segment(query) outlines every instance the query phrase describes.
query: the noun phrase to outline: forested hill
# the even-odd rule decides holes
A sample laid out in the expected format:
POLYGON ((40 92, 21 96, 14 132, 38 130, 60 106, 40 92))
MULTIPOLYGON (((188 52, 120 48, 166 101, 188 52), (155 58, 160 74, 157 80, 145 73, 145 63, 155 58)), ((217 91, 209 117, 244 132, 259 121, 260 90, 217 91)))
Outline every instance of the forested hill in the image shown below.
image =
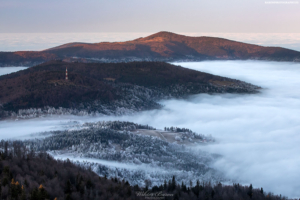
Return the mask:
POLYGON ((20 142, 9 142, 1 140, 0 145, 1 149, 0 154, 0 198, 4 200, 43 200, 47 199, 54 200, 82 200, 93 199, 98 200, 117 199, 145 199, 145 195, 150 194, 169 200, 177 199, 182 200, 188 199, 192 200, 205 199, 211 200, 224 199, 240 199, 249 200, 253 199, 260 200, 286 200, 287 198, 266 193, 262 189, 256 189, 251 186, 243 186, 236 184, 229 186, 218 184, 214 186, 208 183, 203 183, 199 181, 191 185, 176 182, 176 177, 170 177, 170 180, 158 186, 149 187, 150 183, 145 180, 145 184, 132 186, 125 180, 120 180, 116 178, 108 179, 105 177, 99 177, 89 169, 83 168, 75 165, 69 161, 58 161, 54 159, 49 155, 45 153, 30 151, 20 142))
POLYGON ((258 91, 259 87, 240 81, 184 68, 166 63, 160 62, 106 63, 70 63, 59 61, 52 61, 14 73, 0 77, 0 102, 2 105, 2 115, 7 115, 11 111, 21 113, 20 109, 42 108, 43 110, 32 111, 36 113, 41 112, 52 113, 60 107, 67 109, 69 113, 77 113, 81 111, 89 112, 97 112, 105 114, 121 114, 125 112, 131 112, 149 109, 160 108, 156 101, 165 98, 180 98, 188 95, 202 93, 254 93, 258 91), (65 80, 65 73, 67 67, 69 74, 69 80, 65 80))
POLYGON ((247 59, 258 60, 289 61, 300 61, 300 52, 279 47, 266 47, 239 42, 221 38, 209 37, 191 37, 168 32, 160 32, 144 38, 140 38, 135 40, 122 42, 81 43, 79 42, 66 44, 42 51, 34 51, 0 52, 0 66, 18 66, 16 65, 30 66, 55 59, 63 59, 67 61, 94 62, 119 62, 142 61, 188 61, 211 60, 243 60, 247 59))

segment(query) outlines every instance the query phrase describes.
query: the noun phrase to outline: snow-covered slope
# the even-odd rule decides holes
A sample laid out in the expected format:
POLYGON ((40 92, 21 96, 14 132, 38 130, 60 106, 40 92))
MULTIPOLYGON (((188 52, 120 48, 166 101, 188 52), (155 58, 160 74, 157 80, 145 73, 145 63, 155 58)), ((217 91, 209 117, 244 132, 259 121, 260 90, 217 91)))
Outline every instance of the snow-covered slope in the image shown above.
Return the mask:
POLYGON ((71 159, 79 165, 90 167, 97 173, 103 176, 123 178, 127 180, 132 184, 143 184, 145 180, 150 180, 156 185, 161 184, 175 175, 178 181, 189 182, 198 180, 215 182, 222 181, 222 177, 208 165, 216 158, 216 155, 212 155, 205 152, 193 149, 191 145, 194 144, 193 139, 199 145, 200 141, 213 141, 212 137, 206 137, 203 135, 199 135, 187 129, 176 129, 185 132, 177 132, 168 131, 169 137, 173 132, 174 142, 147 134, 151 130, 156 130, 146 125, 140 125, 129 122, 106 122, 88 123, 81 125, 76 125, 68 130, 51 132, 52 136, 43 138, 44 139, 27 140, 22 142, 30 149, 41 151, 47 151, 58 159, 71 159), (190 143, 182 143, 185 140, 190 143))

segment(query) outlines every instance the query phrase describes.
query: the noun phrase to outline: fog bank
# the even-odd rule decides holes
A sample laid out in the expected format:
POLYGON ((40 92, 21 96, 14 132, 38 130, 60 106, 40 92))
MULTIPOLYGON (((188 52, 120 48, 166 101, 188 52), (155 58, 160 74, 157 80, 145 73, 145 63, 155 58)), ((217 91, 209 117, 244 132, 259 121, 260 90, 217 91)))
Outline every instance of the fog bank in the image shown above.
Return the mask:
POLYGON ((243 95, 231 94, 213 95, 203 94, 195 95, 186 100, 174 100, 160 101, 165 107, 161 110, 148 111, 129 116, 113 117, 63 117, 59 119, 39 119, 17 122, 13 121, 8 124, 0 121, 0 140, 8 135, 17 137, 25 133, 36 132, 47 129, 65 128, 70 121, 75 120, 80 122, 106 120, 121 120, 150 125, 157 128, 161 128, 173 126, 184 127, 203 134, 210 134, 217 140, 217 144, 198 147, 205 151, 222 155, 220 159, 214 163, 213 167, 223 172, 228 178, 240 183, 248 184, 252 183, 254 187, 263 187, 265 191, 270 191, 277 194, 287 195, 291 197, 300 197, 300 176, 299 172, 300 166, 300 114, 300 78, 300 63, 249 61, 213 61, 209 62, 187 63, 174 63, 185 67, 241 80, 263 87, 260 94, 243 95))
POLYGON ((17 67, 1 67, 0 65, 0 76, 8 74, 22 70, 27 69, 27 67, 21 67, 23 66, 17 67))
POLYGON ((0 140, 3 139, 10 139, 14 140, 23 139, 36 138, 43 137, 43 132, 48 131, 62 130, 74 128, 72 127, 78 123, 75 122, 71 120, 74 119, 78 119, 74 116, 56 116, 54 117, 40 118, 36 119, 20 120, 15 121, 13 120, 8 120, 0 121, 0 140))
POLYGON ((187 100, 170 100, 160 102, 165 105, 164 110, 144 112, 134 116, 110 117, 105 119, 114 119, 132 121, 143 124, 148 124, 154 127, 161 128, 168 126, 188 127, 194 131, 205 134, 210 134, 218 140, 217 144, 199 147, 206 151, 223 155, 213 166, 221 171, 229 178, 237 182, 248 184, 252 183, 256 187, 263 187, 265 191, 269 191, 291 197, 300 197, 300 176, 299 172, 300 164, 300 122, 300 78, 300 64, 279 62, 241 61, 215 61, 213 62, 185 63, 174 63, 185 67, 241 80, 264 87, 260 94, 242 95, 227 94, 217 95, 202 94, 191 97, 187 100))

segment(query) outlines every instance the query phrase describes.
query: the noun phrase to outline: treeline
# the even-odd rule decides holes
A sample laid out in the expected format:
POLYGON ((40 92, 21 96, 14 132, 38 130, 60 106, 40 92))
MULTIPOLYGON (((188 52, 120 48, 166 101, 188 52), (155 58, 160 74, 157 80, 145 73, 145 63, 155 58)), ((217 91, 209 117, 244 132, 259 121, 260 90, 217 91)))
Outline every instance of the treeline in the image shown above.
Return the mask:
POLYGON ((165 132, 166 131, 177 132, 187 132, 192 133, 192 131, 191 130, 186 128, 181 128, 175 127, 171 126, 173 127, 164 127, 165 132))
POLYGON ((139 129, 156 130, 154 127, 147 125, 137 124, 132 122, 124 121, 98 121, 100 122, 88 123, 84 123, 83 126, 92 127, 99 127, 108 129, 119 130, 125 130, 129 131, 139 129))
MULTIPOLYGON (((193 181, 190 181, 190 185, 188 186, 183 183, 177 183, 174 175, 173 178, 167 182, 166 180, 163 185, 157 186, 152 187, 151 191, 155 193, 161 193, 172 194, 172 197, 169 199, 175 199, 179 200, 183 199, 196 200, 200 199, 211 200, 230 200, 234 199, 239 200, 237 199, 250 200, 254 199, 257 200, 267 200, 265 199, 272 200, 286 200, 289 198, 279 195, 275 195, 271 193, 265 193, 263 188, 258 189, 254 189, 252 185, 246 186, 242 186, 238 184, 234 184, 231 186, 219 184, 213 186, 209 183, 200 182, 198 179, 193 187, 193 181)), ((149 182, 146 181, 146 185, 145 189, 146 191, 148 186, 149 182)))
POLYGON ((172 127, 164 127, 164 131, 166 131, 182 133, 181 138, 183 140, 188 139, 186 138, 198 139, 203 140, 203 139, 211 141, 215 141, 214 140, 211 136, 206 136, 202 134, 196 133, 191 130, 187 128, 182 128, 176 127, 170 126, 172 127))
POLYGON ((69 161, 59 161, 52 158, 48 153, 29 151, 21 143, 15 142, 10 145, 6 141, 0 152, 0 199, 6 199, 37 200, 52 199, 56 200, 63 199, 73 200, 86 199, 144 199, 148 196, 154 195, 158 197, 163 196, 167 199, 188 199, 192 200, 200 199, 215 200, 240 199, 249 200, 254 199, 261 200, 265 199, 272 200, 286 199, 288 198, 269 193, 265 193, 262 188, 256 190, 251 186, 242 186, 238 184, 227 186, 220 183, 213 186, 209 183, 200 183, 199 179, 194 185, 191 181, 189 185, 177 183, 175 177, 158 186, 152 186, 151 181, 146 179, 143 186, 136 185, 131 187, 127 181, 115 178, 109 179, 97 176, 91 169, 85 169, 74 164, 69 161))
POLYGON ((0 199, 41 200, 48 199, 52 200, 69 199, 67 200, 92 199, 106 200, 109 199, 138 199, 129 184, 123 181, 115 181, 109 180, 105 177, 100 177, 90 170, 79 167, 69 161, 60 161, 56 160, 46 153, 29 151, 23 146, 18 143, 14 143, 12 148, 6 142, 4 148, 0 153, 0 199))

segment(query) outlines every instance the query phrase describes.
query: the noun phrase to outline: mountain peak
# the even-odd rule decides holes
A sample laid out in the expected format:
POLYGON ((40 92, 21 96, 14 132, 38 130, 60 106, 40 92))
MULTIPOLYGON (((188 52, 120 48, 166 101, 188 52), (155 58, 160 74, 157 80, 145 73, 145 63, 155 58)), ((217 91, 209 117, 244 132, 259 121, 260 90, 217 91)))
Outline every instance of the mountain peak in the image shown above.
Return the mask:
POLYGON ((156 61, 163 61, 167 62, 174 61, 191 60, 189 61, 239 59, 243 60, 248 59, 253 59, 285 61, 300 61, 300 52, 292 50, 275 47, 266 47, 239 42, 221 38, 200 36, 196 37, 192 36, 187 36, 165 31, 161 31, 146 37, 124 42, 119 42, 83 43, 70 43, 42 51, 36 52, 0 52, 0 66, 32 65, 56 59, 63 59, 69 62, 126 62, 139 60, 156 61))
POLYGON ((147 37, 164 37, 179 36, 184 36, 182 35, 181 35, 174 33, 166 31, 162 31, 155 33, 147 37))
POLYGON ((176 34, 171 32, 165 31, 161 31, 159 32, 158 32, 149 36, 135 40, 137 41, 141 41, 156 40, 162 40, 160 39, 167 40, 171 40, 175 38, 182 38, 187 36, 176 34))

